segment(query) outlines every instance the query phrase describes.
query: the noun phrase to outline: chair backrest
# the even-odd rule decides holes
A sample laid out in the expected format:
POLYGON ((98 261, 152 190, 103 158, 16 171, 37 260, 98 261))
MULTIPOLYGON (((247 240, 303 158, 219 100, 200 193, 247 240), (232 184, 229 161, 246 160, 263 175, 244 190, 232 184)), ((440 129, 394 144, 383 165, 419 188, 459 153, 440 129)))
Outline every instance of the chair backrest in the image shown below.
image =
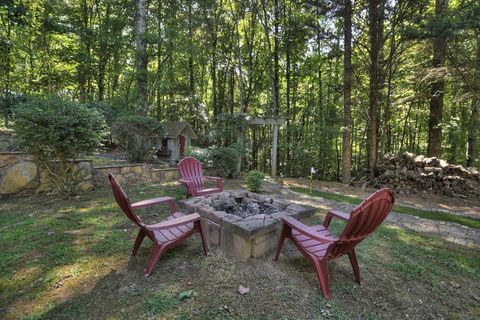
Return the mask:
POLYGON ((196 190, 200 190, 204 189, 205 177, 204 179, 203 172, 202 163, 195 158, 191 157, 186 157, 178 163, 178 168, 182 179, 188 180, 192 181, 196 190))
POLYGON ((141 220, 135 213, 131 205, 130 201, 128 197, 117 181, 111 173, 109 172, 108 177, 112 190, 114 197, 117 203, 121 209, 127 216, 131 221, 140 226, 141 220))
POLYGON ((353 209, 349 219, 342 233, 337 241, 330 246, 327 253, 329 257, 333 258, 347 253, 375 230, 385 219, 391 210, 395 202, 393 190, 386 188, 374 193, 365 200, 359 205, 353 209))

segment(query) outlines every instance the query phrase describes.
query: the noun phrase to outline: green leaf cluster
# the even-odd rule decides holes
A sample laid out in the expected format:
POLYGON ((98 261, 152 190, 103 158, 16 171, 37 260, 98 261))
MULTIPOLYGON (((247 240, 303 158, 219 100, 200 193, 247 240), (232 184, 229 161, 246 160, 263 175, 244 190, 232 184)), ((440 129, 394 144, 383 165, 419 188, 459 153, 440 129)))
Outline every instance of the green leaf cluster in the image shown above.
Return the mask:
POLYGON ((260 191, 262 183, 265 178, 265 177, 264 173, 256 170, 252 170, 247 173, 247 186, 248 190, 252 192, 256 192, 260 191))
POLYGON ((137 115, 121 116, 112 126, 112 134, 122 148, 126 151, 129 162, 143 162, 147 160, 151 154, 154 147, 163 137, 164 131, 163 125, 157 120, 148 117, 137 115))

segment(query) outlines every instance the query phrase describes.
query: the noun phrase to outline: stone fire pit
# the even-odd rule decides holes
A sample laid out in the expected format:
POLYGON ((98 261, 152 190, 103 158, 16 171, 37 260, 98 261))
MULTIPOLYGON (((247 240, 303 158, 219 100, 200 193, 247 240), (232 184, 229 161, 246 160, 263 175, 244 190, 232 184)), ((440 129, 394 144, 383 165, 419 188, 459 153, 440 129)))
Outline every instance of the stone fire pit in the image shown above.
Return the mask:
POLYGON ((286 216, 292 216, 299 219, 315 214, 313 208, 292 203, 281 198, 242 191, 225 191, 220 193, 192 198, 180 201, 180 205, 189 212, 197 212, 202 216, 202 220, 210 244, 216 245, 226 254, 238 260, 243 261, 251 257, 258 257, 276 247, 282 218, 286 216))

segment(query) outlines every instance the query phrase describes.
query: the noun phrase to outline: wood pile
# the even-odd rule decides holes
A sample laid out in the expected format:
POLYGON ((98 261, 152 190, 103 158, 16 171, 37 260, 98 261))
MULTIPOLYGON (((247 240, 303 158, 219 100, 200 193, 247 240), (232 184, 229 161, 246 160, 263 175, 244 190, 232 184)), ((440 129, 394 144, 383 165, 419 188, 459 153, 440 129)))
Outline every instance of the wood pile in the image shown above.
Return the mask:
POLYGON ((377 165, 376 178, 372 185, 377 188, 386 187, 391 188, 397 192, 406 194, 430 192, 465 198, 471 195, 480 195, 480 172, 474 168, 464 168, 463 166, 450 164, 445 160, 434 157, 431 158, 407 152, 402 154, 396 155, 387 154, 377 165))

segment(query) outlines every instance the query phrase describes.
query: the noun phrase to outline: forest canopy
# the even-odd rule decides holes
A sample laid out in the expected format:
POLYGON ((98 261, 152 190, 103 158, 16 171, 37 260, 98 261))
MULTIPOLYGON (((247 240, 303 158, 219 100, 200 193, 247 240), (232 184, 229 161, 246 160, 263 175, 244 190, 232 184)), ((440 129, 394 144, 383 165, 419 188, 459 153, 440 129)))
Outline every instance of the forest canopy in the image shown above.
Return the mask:
MULTIPOLYGON (((360 173, 374 170, 376 162, 388 153, 410 152, 445 158, 449 162, 478 167, 480 82, 480 2, 476 0, 353 0, 333 1, 259 0, 234 1, 230 0, 156 0, 146 1, 96 0, 68 1, 46 0, 0 0, 0 110, 7 128, 14 120, 14 104, 28 95, 59 95, 100 110, 112 124, 116 117, 134 113, 166 121, 186 120, 193 125, 204 147, 213 144, 227 146, 235 141, 210 134, 227 114, 261 116, 283 116, 287 122, 280 128, 278 160, 280 175, 306 176, 314 166, 320 178, 349 180, 360 173)), ((245 127, 244 169, 270 170, 272 127, 245 127)))

